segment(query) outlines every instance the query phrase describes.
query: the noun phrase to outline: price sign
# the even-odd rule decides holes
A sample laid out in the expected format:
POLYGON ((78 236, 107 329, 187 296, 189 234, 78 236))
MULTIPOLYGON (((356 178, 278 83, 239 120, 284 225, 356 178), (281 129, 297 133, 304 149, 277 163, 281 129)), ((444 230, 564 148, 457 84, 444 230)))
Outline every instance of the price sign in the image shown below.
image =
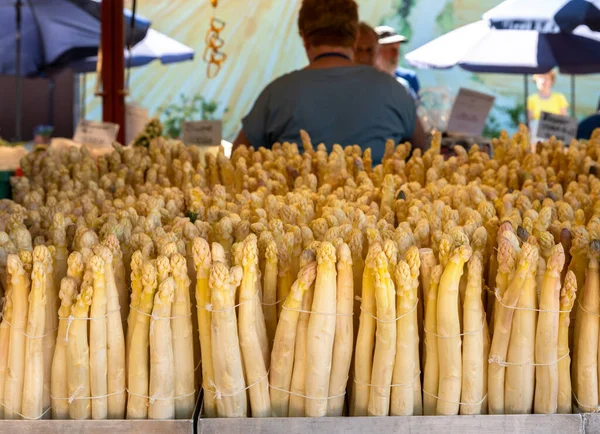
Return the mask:
POLYGON ((76 129, 73 139, 76 142, 101 147, 111 147, 114 140, 115 141, 119 130, 119 126, 113 123, 89 121, 85 120, 81 120, 76 129))
POLYGON ((125 135, 125 143, 128 144, 135 140, 138 134, 143 131, 149 120, 148 110, 138 105, 131 103, 126 104, 125 135))
POLYGON ((576 137, 578 126, 577 120, 568 116, 558 115, 545 112, 541 112, 536 135, 539 139, 548 139, 553 136, 562 141, 568 145, 572 139, 576 137))
POLYGON ((447 130, 450 133, 455 133, 473 136, 479 136, 483 131, 487 117, 495 101, 496 97, 468 89, 461 88, 456 98, 449 118, 447 130))
POLYGON ((218 120, 214 121, 196 121, 184 122, 182 128, 182 139, 185 144, 190 144, 206 146, 217 146, 221 144, 222 136, 222 121, 218 120))

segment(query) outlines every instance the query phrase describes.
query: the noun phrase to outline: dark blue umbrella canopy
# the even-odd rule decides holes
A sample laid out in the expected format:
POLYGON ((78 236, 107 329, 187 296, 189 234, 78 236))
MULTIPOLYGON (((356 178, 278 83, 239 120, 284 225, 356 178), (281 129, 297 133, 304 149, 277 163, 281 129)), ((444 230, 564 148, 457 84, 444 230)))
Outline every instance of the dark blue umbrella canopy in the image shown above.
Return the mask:
POLYGON ((570 33, 580 26, 586 26, 593 31, 600 31, 600 0, 507 0, 483 15, 483 19, 489 22, 493 28, 507 30, 532 30, 542 33, 570 33))
MULTIPOLYGON (((97 55, 101 31, 101 3, 93 0, 21 0, 21 75, 26 76, 36 76, 50 69, 63 67, 71 62, 97 55)), ((16 66, 17 0, 0 0, 0 75, 16 75, 16 66)), ((141 41, 145 36, 150 25, 149 21, 136 17, 132 36, 134 44, 141 41)), ((131 14, 125 10, 124 20, 129 36, 129 21, 131 14)))

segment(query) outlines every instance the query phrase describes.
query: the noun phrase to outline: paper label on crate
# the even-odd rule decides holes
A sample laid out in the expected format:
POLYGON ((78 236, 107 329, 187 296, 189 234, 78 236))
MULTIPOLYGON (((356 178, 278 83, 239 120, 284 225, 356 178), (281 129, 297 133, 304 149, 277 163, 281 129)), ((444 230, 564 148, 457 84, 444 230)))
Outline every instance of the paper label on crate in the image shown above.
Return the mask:
POLYGON ((192 121, 184 122, 182 126, 182 139, 185 144, 191 144, 203 146, 217 146, 221 144, 222 136, 222 121, 218 120, 212 121, 192 121))
POLYGON ((474 136, 478 136, 482 134, 488 115, 493 105, 495 100, 494 96, 482 93, 469 89, 461 88, 454 102, 448 123, 447 132, 452 133, 474 136))
POLYGON ((135 140, 138 134, 143 131, 146 125, 149 121, 149 115, 148 110, 136 104, 130 103, 126 104, 125 137, 125 143, 128 144, 135 140))
POLYGON ((577 119, 572 118, 568 116, 558 115, 545 112, 541 112, 536 135, 539 139, 549 139, 553 136, 562 141, 568 146, 573 138, 577 136, 578 123, 577 119))
POLYGON ((101 147, 111 147, 113 142, 115 141, 119 130, 119 125, 113 123, 88 121, 86 120, 81 120, 78 124, 73 139, 76 142, 101 147))

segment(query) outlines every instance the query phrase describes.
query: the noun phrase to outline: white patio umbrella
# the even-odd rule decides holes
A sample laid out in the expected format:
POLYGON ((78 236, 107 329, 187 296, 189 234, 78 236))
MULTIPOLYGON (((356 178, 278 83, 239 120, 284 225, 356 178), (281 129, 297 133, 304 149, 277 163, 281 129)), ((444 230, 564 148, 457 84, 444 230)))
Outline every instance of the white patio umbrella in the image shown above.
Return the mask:
MULTIPOLYGON (((580 26, 571 33, 546 34, 531 30, 499 30, 490 27, 487 21, 482 20, 459 28, 439 37, 406 55, 407 62, 418 68, 446 69, 458 66, 468 71, 485 73, 533 74, 546 72, 557 66, 561 72, 569 74, 586 74, 600 72, 600 33, 591 31, 587 26, 580 26)), ((525 100, 527 97, 527 79, 525 75, 525 100)))

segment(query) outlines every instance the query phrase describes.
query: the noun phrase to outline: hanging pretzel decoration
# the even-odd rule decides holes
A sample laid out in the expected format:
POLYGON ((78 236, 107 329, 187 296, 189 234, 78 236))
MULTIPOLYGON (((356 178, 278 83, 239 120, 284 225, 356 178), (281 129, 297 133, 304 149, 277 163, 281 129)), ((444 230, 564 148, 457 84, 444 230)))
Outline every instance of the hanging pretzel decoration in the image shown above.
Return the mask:
POLYGON ((207 70, 207 78, 214 78, 219 72, 221 68, 221 64, 227 59, 227 55, 224 52, 220 51, 225 42, 220 35, 225 26, 225 22, 215 17, 216 9, 218 5, 218 0, 210 0, 213 10, 213 15, 210 22, 210 26, 206 34, 205 39, 206 46, 203 57, 204 61, 208 63, 207 70))

